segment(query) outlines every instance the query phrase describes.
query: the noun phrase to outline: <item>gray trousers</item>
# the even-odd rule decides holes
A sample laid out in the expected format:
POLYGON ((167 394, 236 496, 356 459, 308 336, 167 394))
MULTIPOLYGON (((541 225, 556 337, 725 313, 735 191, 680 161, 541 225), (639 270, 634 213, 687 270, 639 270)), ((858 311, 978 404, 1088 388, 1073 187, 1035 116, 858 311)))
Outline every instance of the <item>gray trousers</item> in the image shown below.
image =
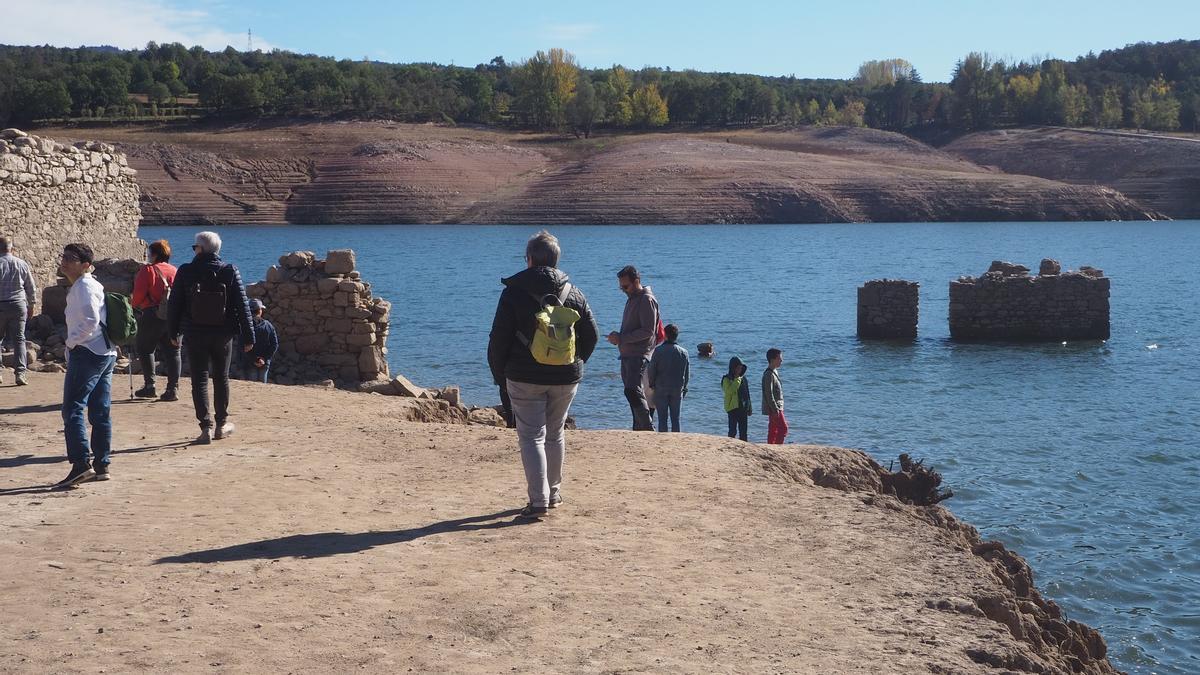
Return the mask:
POLYGON ((24 304, 12 303, 0 303, 0 341, 7 341, 9 346, 14 352, 14 372, 19 375, 27 371, 27 353, 25 335, 27 309, 24 304))
POLYGON ((569 408, 579 385, 542 385, 518 382, 508 379, 506 385, 511 403, 526 480, 529 503, 535 506, 547 507, 552 494, 557 494, 561 488, 565 446, 564 426, 569 408))

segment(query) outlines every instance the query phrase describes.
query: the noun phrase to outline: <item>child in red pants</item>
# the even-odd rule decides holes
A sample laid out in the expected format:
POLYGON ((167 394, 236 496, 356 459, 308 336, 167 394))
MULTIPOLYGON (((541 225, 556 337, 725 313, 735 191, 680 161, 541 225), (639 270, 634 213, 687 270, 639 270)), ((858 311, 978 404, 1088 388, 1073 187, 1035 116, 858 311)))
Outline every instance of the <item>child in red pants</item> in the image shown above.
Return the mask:
POLYGON ((784 404, 781 380, 777 370, 782 363, 782 351, 777 348, 771 348, 766 353, 768 365, 762 376, 763 413, 769 416, 767 444, 782 444, 788 432, 788 427, 784 414, 784 404))

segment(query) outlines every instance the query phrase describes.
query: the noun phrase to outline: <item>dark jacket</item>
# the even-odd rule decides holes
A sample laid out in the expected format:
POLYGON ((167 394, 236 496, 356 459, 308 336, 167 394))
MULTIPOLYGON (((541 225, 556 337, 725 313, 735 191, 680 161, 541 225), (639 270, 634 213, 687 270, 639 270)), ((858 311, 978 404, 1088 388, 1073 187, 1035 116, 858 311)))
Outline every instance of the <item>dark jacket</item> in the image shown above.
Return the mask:
POLYGON ((723 376, 721 382, 723 394, 723 401, 726 412, 732 412, 736 410, 741 410, 748 414, 752 414, 752 407, 747 378, 745 377, 746 367, 739 357, 733 356, 730 360, 728 373, 723 376))
POLYGON ((240 335, 242 344, 254 344, 254 332, 246 294, 237 268, 231 264, 225 264, 216 254, 200 253, 191 262, 181 265, 177 270, 168 307, 168 323, 169 335, 212 334, 240 335), (194 325, 191 320, 190 305, 192 287, 199 281, 207 279, 211 272, 216 272, 216 279, 226 285, 225 325, 221 326, 194 325))
POLYGON ((239 335, 237 342, 239 348, 234 357, 239 359, 244 366, 253 366, 255 359, 260 358, 269 363, 278 350, 279 341, 276 329, 270 321, 266 319, 253 318, 253 322, 254 348, 249 352, 242 351, 243 344, 239 335))
POLYGON ((541 307, 533 297, 559 293, 568 279, 567 275, 554 267, 532 267, 500 281, 505 287, 499 298, 488 345, 488 360, 495 384, 503 384, 506 378, 514 381, 534 384, 553 385, 578 383, 582 379, 583 365, 592 354, 598 341, 598 328, 584 295, 577 287, 572 286, 564 305, 580 313, 580 319, 574 324, 576 345, 576 359, 573 364, 560 366, 544 365, 535 361, 527 345, 517 337, 518 330, 527 338, 532 338, 535 327, 534 315, 541 307))

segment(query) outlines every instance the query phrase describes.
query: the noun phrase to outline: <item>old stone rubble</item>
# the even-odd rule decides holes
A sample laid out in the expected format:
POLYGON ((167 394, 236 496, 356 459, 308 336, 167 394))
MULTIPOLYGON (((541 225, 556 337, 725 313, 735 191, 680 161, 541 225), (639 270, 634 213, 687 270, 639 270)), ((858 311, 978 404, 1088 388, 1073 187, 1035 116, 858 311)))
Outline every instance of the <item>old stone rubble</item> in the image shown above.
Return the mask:
POLYGON ((1059 261, 1046 259, 1041 262, 1039 276, 1029 277, 1029 268, 1002 261, 994 261, 987 272, 978 278, 966 277, 950 282, 949 319, 951 338, 967 340, 1002 340, 1057 341, 1107 339, 1110 334, 1110 281, 1101 270, 1086 266, 1062 274, 1059 261))
POLYGON ((97 257, 136 258, 141 256, 145 243, 138 238, 137 229, 141 217, 136 171, 129 167, 125 155, 115 152, 112 145, 92 141, 68 145, 11 128, 0 131, 0 232, 12 238, 17 254, 30 263, 40 289, 55 285, 59 253, 66 243, 77 241, 87 242, 94 248, 97 257))

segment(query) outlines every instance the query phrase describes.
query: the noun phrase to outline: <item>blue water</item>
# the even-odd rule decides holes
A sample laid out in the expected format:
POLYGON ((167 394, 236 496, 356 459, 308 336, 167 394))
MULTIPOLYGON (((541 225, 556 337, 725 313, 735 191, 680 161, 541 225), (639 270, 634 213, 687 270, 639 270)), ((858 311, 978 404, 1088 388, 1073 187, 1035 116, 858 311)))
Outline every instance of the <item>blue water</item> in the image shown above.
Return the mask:
MULTIPOLYGON (((564 249, 561 266, 587 295, 603 333, 617 329, 623 304, 614 273, 625 264, 636 264, 661 301, 665 320, 681 325, 681 344, 716 343, 717 360, 693 359, 693 381, 682 411, 685 431, 725 433, 718 382, 730 354, 742 355, 757 378, 771 345, 784 349, 783 376, 792 441, 863 448, 885 463, 907 451, 938 468, 956 494, 947 506, 990 538, 1002 540, 1030 560, 1040 588, 1072 617, 1102 630, 1116 665, 1135 673, 1200 673, 1200 539, 1195 496, 1200 477, 1200 305, 1196 274, 1200 251, 1200 222, 1164 223, 974 223, 759 226, 582 226, 553 228, 564 249), (979 275, 995 258, 1036 266, 1042 257, 1058 258, 1067 269, 1091 264, 1112 278, 1112 338, 1106 342, 1038 345, 958 345, 947 340, 948 281, 962 274, 979 275), (866 280, 887 277, 921 282, 920 338, 910 345, 863 343, 855 338, 856 288, 866 280)), ((501 278, 522 268, 524 240, 537 228, 489 226, 312 226, 225 228, 225 258, 239 265, 246 281, 260 280, 283 251, 355 248, 360 270, 376 294, 393 301, 390 366, 422 385, 460 384, 468 404, 497 403, 484 354, 501 278)), ((627 428, 630 416, 620 388, 615 347, 601 342, 572 411, 585 428, 627 428)), ((191 229, 146 227, 144 239, 168 238, 181 251, 190 243, 191 229)), ((758 414, 751 422, 751 440, 765 440, 766 418, 758 414)))

